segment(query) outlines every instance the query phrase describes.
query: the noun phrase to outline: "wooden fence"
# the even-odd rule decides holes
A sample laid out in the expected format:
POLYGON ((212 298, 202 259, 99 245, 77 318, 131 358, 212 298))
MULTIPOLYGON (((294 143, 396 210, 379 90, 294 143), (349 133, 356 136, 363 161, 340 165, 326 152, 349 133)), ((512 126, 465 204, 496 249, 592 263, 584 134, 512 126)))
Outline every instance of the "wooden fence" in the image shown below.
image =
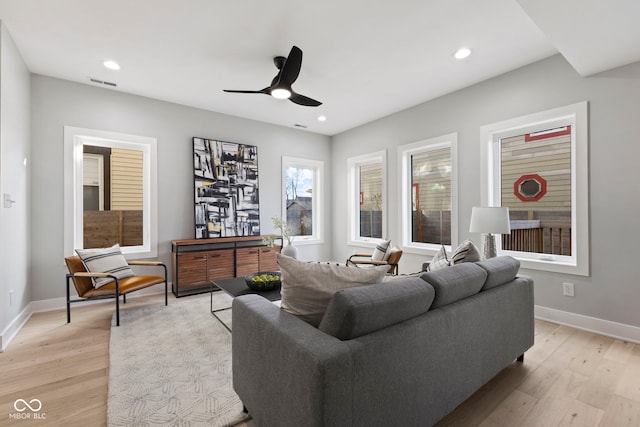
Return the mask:
POLYGON ((515 221, 511 220, 511 235, 502 235, 502 248, 505 250, 520 251, 558 255, 571 255, 571 224, 565 221, 517 220, 515 221))
POLYGON ((143 244, 143 225, 142 210, 107 210, 105 211, 85 211, 83 217, 84 224, 83 235, 83 240, 84 248, 94 248, 109 247, 116 243, 120 244, 120 246, 138 246, 143 244))

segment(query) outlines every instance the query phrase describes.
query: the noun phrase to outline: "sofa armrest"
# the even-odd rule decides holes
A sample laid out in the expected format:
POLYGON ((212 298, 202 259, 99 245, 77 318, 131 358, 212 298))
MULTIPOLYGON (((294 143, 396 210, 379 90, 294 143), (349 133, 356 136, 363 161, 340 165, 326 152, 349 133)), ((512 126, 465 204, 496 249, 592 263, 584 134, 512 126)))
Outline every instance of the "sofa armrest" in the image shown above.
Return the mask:
POLYGON ((258 425, 299 426, 352 425, 352 364, 350 354, 350 345, 322 332, 298 318, 284 311, 263 297, 255 295, 245 295, 234 299, 232 309, 232 337, 233 387, 258 425))

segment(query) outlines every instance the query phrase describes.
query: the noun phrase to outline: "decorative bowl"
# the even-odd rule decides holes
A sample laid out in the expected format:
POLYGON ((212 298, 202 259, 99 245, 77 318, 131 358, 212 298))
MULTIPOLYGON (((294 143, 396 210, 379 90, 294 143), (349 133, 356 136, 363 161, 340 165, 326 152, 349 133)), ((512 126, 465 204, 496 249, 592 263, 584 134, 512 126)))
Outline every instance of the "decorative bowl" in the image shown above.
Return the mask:
POLYGON ((281 285, 281 272, 260 272, 245 276, 245 281, 248 287, 253 290, 260 291, 265 291, 274 289, 281 285))

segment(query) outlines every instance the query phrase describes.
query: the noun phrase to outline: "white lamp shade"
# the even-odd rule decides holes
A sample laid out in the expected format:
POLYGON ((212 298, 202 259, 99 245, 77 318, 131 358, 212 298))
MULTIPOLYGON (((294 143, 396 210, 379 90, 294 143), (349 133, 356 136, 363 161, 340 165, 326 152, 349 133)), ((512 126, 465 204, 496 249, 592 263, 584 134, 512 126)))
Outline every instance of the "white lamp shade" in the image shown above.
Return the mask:
POLYGON ((508 207, 473 207, 472 212, 469 231, 475 233, 502 234, 510 234, 510 228, 509 211, 508 207))

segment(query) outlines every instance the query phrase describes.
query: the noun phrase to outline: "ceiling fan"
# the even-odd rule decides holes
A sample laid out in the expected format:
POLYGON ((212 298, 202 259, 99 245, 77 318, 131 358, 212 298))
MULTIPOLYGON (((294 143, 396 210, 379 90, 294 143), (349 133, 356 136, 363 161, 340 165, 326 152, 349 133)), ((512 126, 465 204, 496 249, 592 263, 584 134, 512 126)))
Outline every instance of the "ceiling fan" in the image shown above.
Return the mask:
POLYGON ((303 51, 296 46, 293 46, 288 57, 278 56, 274 58, 274 63, 279 72, 273 79, 270 86, 260 90, 224 90, 225 92, 236 93, 263 94, 267 94, 279 99, 287 99, 299 105, 315 107, 323 104, 316 100, 294 92, 291 86, 297 79, 301 68, 303 51))

